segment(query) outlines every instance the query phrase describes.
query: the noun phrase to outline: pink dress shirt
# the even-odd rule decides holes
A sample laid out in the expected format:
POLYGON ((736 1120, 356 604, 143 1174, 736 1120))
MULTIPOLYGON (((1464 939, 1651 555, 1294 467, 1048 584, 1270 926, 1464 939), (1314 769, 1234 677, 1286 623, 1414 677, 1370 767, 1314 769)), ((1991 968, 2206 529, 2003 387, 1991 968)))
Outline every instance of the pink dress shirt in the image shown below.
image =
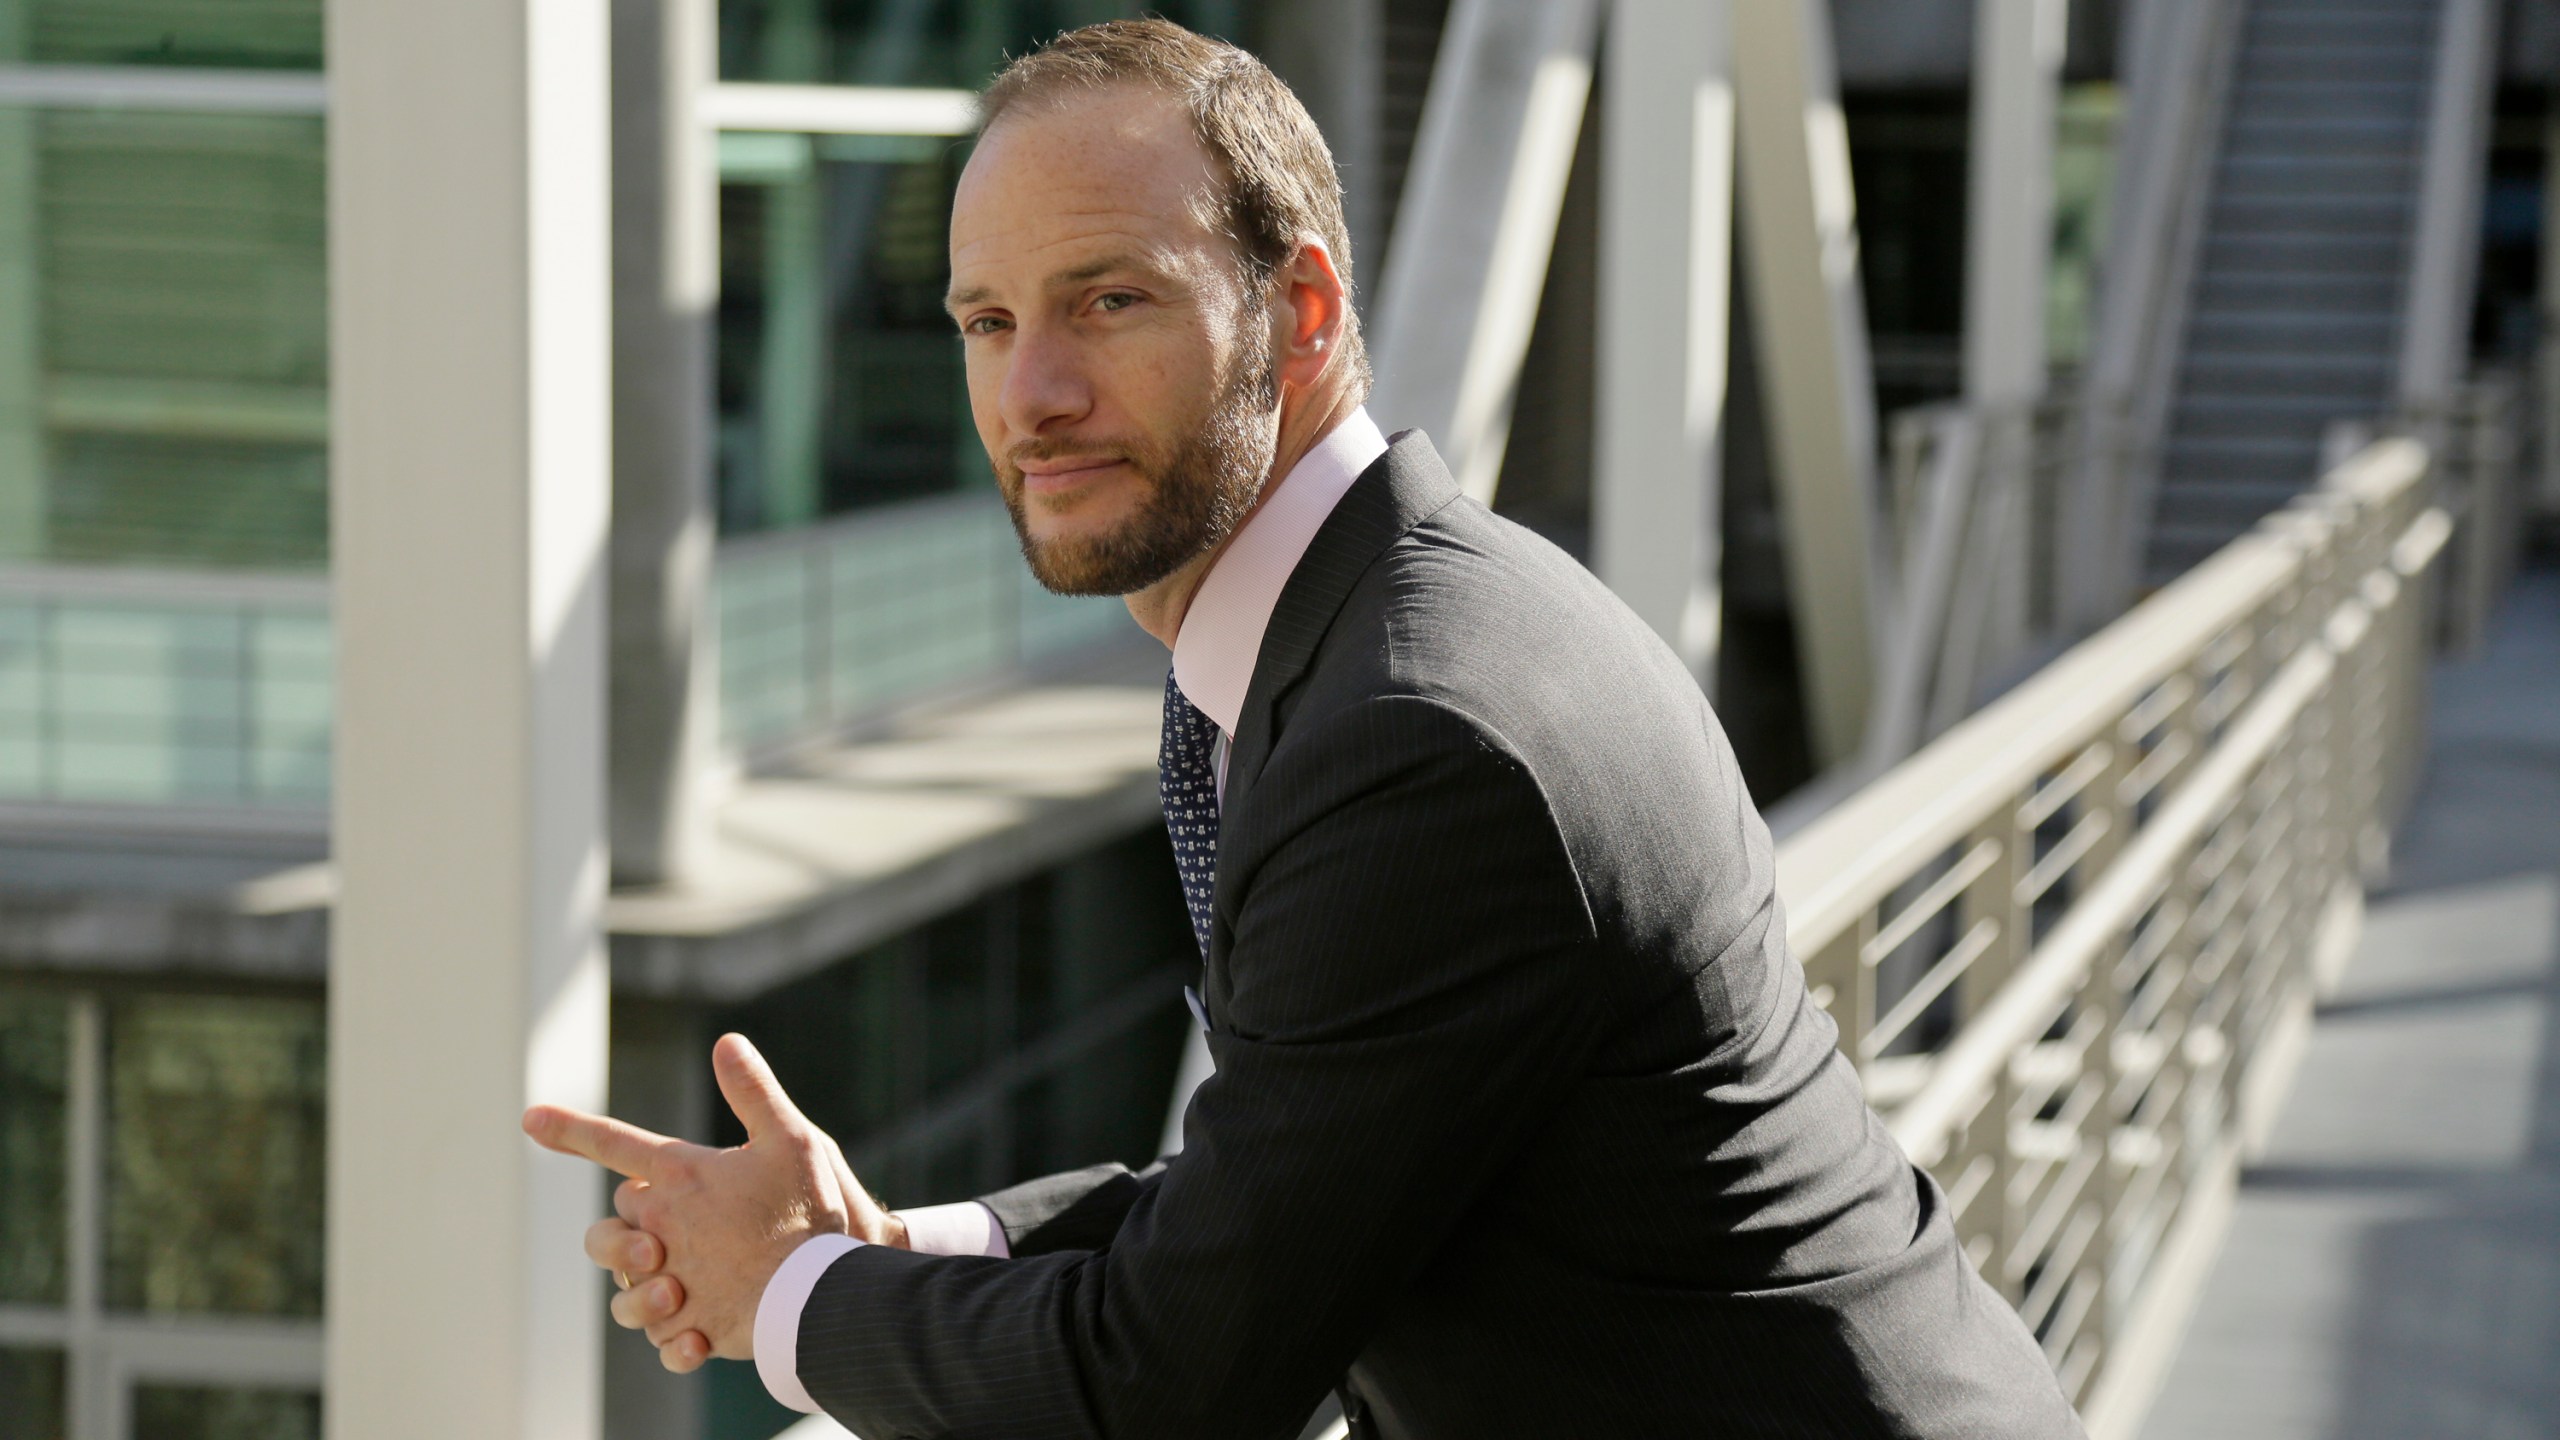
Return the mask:
MULTIPOLYGON (((1282 591, 1318 530, 1356 479, 1388 449, 1386 438, 1364 409, 1358 409, 1323 437, 1264 497, 1203 580, 1177 632, 1172 664, 1179 689, 1219 728, 1215 757, 1221 794, 1224 786, 1228 740, 1237 725, 1265 632, 1282 591)), ((803 1413, 819 1412, 796 1375, 796 1344, 801 1314, 821 1275, 842 1255, 864 1243, 840 1234, 806 1240, 779 1268, 761 1296, 753 1333, 755 1362, 764 1385, 779 1403, 803 1413)), ((1009 1257, 1009 1245, 991 1210, 973 1200, 897 1212, 908 1228, 910 1248, 918 1253, 1009 1257)))

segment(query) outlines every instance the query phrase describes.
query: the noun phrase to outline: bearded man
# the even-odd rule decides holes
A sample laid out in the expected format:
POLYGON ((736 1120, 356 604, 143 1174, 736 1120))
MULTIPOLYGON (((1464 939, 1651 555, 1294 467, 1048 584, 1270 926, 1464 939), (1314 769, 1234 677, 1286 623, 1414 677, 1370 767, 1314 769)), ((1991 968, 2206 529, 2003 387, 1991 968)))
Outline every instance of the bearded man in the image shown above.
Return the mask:
POLYGON ((2031 1336, 1962 1255, 1940 1193, 1886 1134, 1786 948, 1769 841, 1700 689, 1653 634, 1566 555, 1461 496, 1423 434, 1384 437, 1371 419, 1335 168, 1306 111, 1253 57, 1159 21, 1076 30, 1000 75, 954 203, 949 307, 965 347, 972 412, 1033 570, 1053 590, 1119 595, 1172 653, 1161 763, 1165 810, 1205 969, 1194 999, 1216 1068, 1188 1105, 1181 1153, 1136 1174, 1109 1164, 947 1207, 884 1213, 739 1036, 715 1046, 714 1068, 751 1139, 715 1152, 569 1111, 529 1111, 529 1133, 631 1175, 587 1249, 626 1284, 612 1309, 682 1371, 713 1355, 753 1359, 775 1396, 871 1437, 1292 1437, 1331 1387, 1357 1436, 1426 1440, 1770 1436, 2066 1437, 2081 1431, 2031 1336))

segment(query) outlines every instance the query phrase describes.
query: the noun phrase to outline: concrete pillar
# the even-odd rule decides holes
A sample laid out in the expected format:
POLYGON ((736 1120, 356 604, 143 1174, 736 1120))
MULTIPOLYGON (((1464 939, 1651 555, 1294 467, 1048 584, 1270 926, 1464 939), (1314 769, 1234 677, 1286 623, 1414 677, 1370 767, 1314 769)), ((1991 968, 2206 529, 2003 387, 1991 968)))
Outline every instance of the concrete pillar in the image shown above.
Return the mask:
POLYGON ((1726 385, 1732 204, 1733 133, 1731 0, 1617 0, 1607 21, 1603 89, 1600 284, 1596 448, 1592 495, 1594 567, 1599 576, 1667 641, 1705 686, 1713 683, 1721 624, 1718 453, 1726 385))
POLYGON ((1755 0, 1734 7, 1738 167, 1758 373, 1763 381, 1790 594, 1815 757, 1824 765, 1846 762, 1857 754, 1872 687, 1876 422, 1868 341, 1859 286, 1856 216, 1826 0, 1755 0))
POLYGON ((613 0, 613 510, 611 534, 609 830, 615 880, 627 884, 679 884, 700 866, 709 831, 703 787, 717 741, 716 638, 710 615, 713 315, 718 289, 718 197, 712 133, 695 119, 694 102, 716 72, 713 0, 613 0))
MULTIPOLYGON (((0 563, 41 559, 46 552, 47 483, 42 410, 41 318, 37 150, 39 115, 31 108, 0 107, 0 563)), ((16 63, 24 54, 25 6, 0 2, 0 63, 16 63)))
POLYGON ((328 0, 334 602, 339 651, 333 837, 340 890, 331 934, 327 1431, 372 1440, 594 1440, 600 1433, 604 1283, 580 1252, 581 1233, 604 1206, 604 1179, 592 1165, 539 1151, 517 1127, 528 1102, 600 1108, 606 1093, 607 974, 598 923, 605 881, 603 715, 610 408, 608 21, 606 0, 328 0))
POLYGON ((1966 398, 1979 405, 2023 406, 2042 398, 2047 361, 2047 295, 2052 245, 2055 108, 2067 32, 2067 0, 1976 0, 1963 363, 1966 398))

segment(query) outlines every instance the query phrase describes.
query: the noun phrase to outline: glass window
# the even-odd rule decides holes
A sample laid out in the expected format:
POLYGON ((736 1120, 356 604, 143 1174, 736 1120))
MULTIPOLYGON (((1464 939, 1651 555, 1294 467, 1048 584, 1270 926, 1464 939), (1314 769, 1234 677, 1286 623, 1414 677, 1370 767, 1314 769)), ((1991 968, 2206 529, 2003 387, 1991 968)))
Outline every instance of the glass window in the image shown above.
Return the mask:
POLYGON ((1017 55, 1066 28, 1141 13, 1163 15, 1207 33, 1236 38, 1239 0, 1178 0, 1174 3, 1142 4, 1129 0, 723 0, 720 9, 720 67, 724 79, 749 81, 980 88, 1009 55, 1017 55))
MULTIPOLYGON (((0 1303, 59 1305, 65 1300, 68 1030, 68 1003, 44 992, 0 991, 0 1303)), ((12 1360, 0 1364, 0 1402, 15 1383, 12 1360)), ((0 1417, 15 1411, 0 1403, 0 1417)))
POLYGON ((312 1391, 145 1385, 135 1387, 131 1440, 319 1440, 321 1404, 319 1395, 312 1391))
POLYGON ((723 139, 723 280, 719 322, 720 520, 729 534, 797 525, 821 516, 973 484, 992 488, 968 415, 959 343, 941 303, 948 284, 947 230, 952 192, 966 145, 938 138, 731 135, 723 139))
MULTIPOLYGON (((323 122, 309 117, 0 109, 0 295, 24 296, 27 303, 0 305, 0 518, 0 559, 317 569, 326 562, 325 148, 323 122)), ((142 10, 256 11, 256 5, 93 6, 120 15, 142 10)))
POLYGON ((62 1440, 67 1433, 63 1355, 57 1351, 0 1348, 0 1440, 62 1440))
POLYGON ((23 0, 24 58, 38 62, 95 65, 173 65, 201 67, 315 69, 322 65, 322 0, 23 0))
POLYGON ((109 1008, 105 1293, 110 1308, 146 1312, 316 1316, 321 1313, 325 1069, 322 1004, 315 999, 161 995, 115 1001, 109 1008))

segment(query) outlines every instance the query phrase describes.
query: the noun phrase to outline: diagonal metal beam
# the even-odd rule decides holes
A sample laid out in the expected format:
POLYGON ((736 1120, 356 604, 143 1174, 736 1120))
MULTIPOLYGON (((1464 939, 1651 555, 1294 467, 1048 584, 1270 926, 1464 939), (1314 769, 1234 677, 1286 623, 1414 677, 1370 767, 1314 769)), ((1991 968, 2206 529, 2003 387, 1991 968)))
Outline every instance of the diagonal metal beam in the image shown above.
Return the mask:
POLYGON ((1759 373, 1764 378, 1791 599, 1814 749, 1824 765, 1844 762, 1858 753, 1872 686, 1876 423, 1846 136, 1826 0, 1755 0, 1735 7, 1735 61, 1742 212, 1759 373))
POLYGON ((1599 16, 1599 0, 1455 0, 1442 38, 1371 326, 1377 379, 1369 406, 1388 431, 1418 426, 1428 433, 1469 495, 1490 502, 1507 440, 1512 402, 1532 329, 1590 87, 1599 16))

